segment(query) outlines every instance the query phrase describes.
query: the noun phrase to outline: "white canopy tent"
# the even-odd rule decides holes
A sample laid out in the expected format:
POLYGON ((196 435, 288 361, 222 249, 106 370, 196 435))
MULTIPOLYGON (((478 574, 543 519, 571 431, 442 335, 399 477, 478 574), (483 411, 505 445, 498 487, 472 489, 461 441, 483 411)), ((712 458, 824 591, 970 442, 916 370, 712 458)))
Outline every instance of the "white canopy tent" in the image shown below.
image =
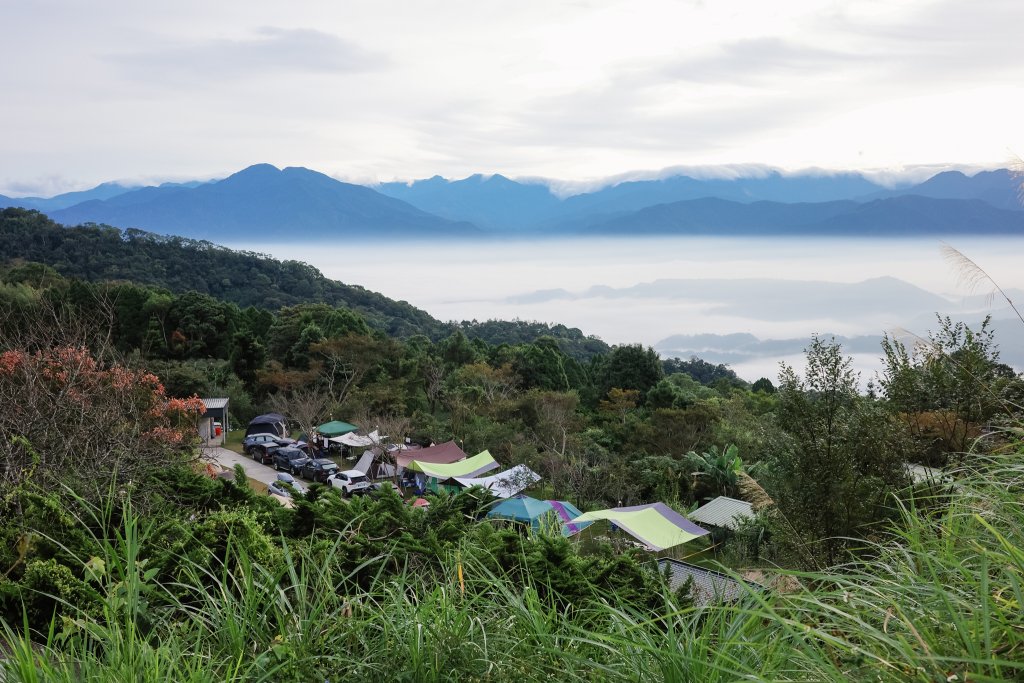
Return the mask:
POLYGON ((542 478, 525 465, 518 465, 510 469, 491 476, 481 477, 453 477, 453 479, 463 486, 467 487, 476 486, 481 486, 490 490, 496 497, 504 499, 510 498, 524 490, 542 478))
POLYGON ((336 437, 330 438, 329 442, 337 443, 352 447, 367 447, 379 444, 382 438, 387 438, 380 436, 378 431, 374 430, 368 435, 364 436, 353 433, 349 433, 336 437))

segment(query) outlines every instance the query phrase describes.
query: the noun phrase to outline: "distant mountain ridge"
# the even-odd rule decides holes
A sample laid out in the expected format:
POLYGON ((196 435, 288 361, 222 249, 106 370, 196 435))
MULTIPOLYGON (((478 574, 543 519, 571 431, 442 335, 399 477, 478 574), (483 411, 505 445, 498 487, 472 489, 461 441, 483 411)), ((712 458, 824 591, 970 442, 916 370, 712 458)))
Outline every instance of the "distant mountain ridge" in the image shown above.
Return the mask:
POLYGON ((1009 210, 1022 210, 1024 196, 1021 192, 1021 178, 1007 169, 1000 169, 992 171, 982 171, 970 177, 959 171, 948 171, 940 173, 923 182, 903 191, 888 191, 869 197, 874 198, 894 197, 908 194, 941 199, 978 199, 997 208, 1009 210))
POLYGON ((94 222, 220 242, 403 238, 421 239, 527 235, 752 234, 920 235, 973 234, 1019 234, 1022 229, 1019 178, 1005 168, 968 176, 956 170, 940 173, 919 184, 888 190, 860 173, 788 173, 754 168, 746 177, 697 178, 679 174, 656 179, 623 181, 592 191, 561 197, 541 180, 516 181, 501 175, 473 175, 457 181, 436 176, 422 181, 386 183, 371 187, 345 183, 310 169, 256 164, 219 181, 166 184, 156 187, 134 187, 113 183, 49 198, 0 198, 0 206, 19 206, 40 210, 66 225, 94 222))
POLYGON ((480 234, 472 224, 443 219, 362 186, 345 183, 308 169, 292 167, 280 169, 268 164, 257 164, 221 180, 197 186, 147 187, 120 194, 105 200, 94 199, 68 208, 47 212, 54 220, 68 225, 93 222, 219 242, 244 240, 347 239, 394 237, 462 237, 480 234))
POLYGON ((596 190, 558 198, 546 185, 518 182, 499 175, 488 177, 476 175, 460 180, 446 180, 440 177, 409 183, 387 183, 377 187, 381 192, 404 200, 424 210, 453 219, 461 218, 485 227, 512 230, 564 231, 601 217, 609 217, 663 203, 711 197, 739 202, 770 200, 781 202, 816 202, 849 199, 883 191, 883 187, 858 174, 811 174, 787 176, 775 171, 751 177, 699 179, 683 175, 647 180, 625 181, 596 190))
MULTIPOLYGON (((806 349, 808 340, 802 337, 765 339, 746 333, 720 334, 709 333, 689 335, 678 334, 667 337, 655 343, 652 347, 664 358, 687 358, 695 356, 712 363, 720 363, 734 366, 756 359, 777 359, 787 356, 802 356, 806 349)), ((992 329, 996 331, 1000 352, 1000 360, 1017 368, 1024 367, 1024 329, 1016 318, 993 318, 992 329)), ((882 334, 876 334, 847 336, 824 333, 820 334, 822 338, 833 338, 842 345, 843 353, 878 355, 882 334)), ((966 320, 972 326, 980 323, 976 320, 966 320)), ((864 380, 872 379, 865 375, 864 380)))
POLYGON ((114 182, 100 184, 93 188, 87 190, 64 193, 47 198, 39 197, 31 197, 13 198, 0 195, 0 208, 5 208, 10 206, 47 211, 52 211, 70 207, 86 201, 109 199, 133 190, 139 187, 135 185, 124 185, 114 182))
POLYGON ((521 183, 500 175, 486 176, 477 174, 461 180, 449 181, 439 176, 411 183, 387 183, 377 186, 377 190, 388 196, 403 200, 423 210, 451 220, 465 220, 492 231, 522 230, 547 220, 557 213, 563 202, 546 185, 521 183))
POLYGON ((997 208, 978 199, 940 199, 909 195, 858 203, 850 200, 819 203, 785 204, 765 201, 745 204, 712 198, 682 201, 654 206, 578 228, 580 234, 599 235, 795 235, 892 237, 897 236, 969 234, 1024 235, 1024 212, 997 208))
MULTIPOLYGON (((51 197, 27 197, 13 198, 0 195, 0 208, 17 207, 37 210, 47 212, 68 208, 92 200, 109 200, 130 192, 143 189, 143 185, 108 182, 86 190, 62 193, 51 197)), ((152 189, 162 188, 183 187, 188 188, 203 185, 207 181, 188 181, 180 183, 166 182, 152 189)))
POLYGON ((980 221, 984 232, 1003 234, 1016 231, 1011 217, 987 214, 976 206, 907 201, 876 205, 859 215, 854 205, 913 196, 934 200, 977 200, 1002 211, 1024 211, 1019 199, 1019 179, 1006 169, 968 176, 958 171, 940 173, 925 182, 889 190, 859 173, 820 173, 784 174, 778 171, 760 172, 748 177, 724 178, 696 178, 681 174, 657 179, 626 181, 592 191, 559 198, 544 185, 522 183, 500 176, 472 176, 458 181, 438 177, 409 183, 389 183, 378 186, 380 191, 447 218, 469 220, 485 228, 499 231, 571 234, 595 231, 627 234, 657 232, 651 226, 638 226, 635 222, 649 218, 664 220, 664 210, 655 207, 692 200, 705 214, 705 223, 741 235, 740 227, 728 221, 738 219, 752 231, 770 232, 779 225, 779 215, 791 212, 790 226, 846 215, 830 227, 820 226, 809 232, 837 231, 845 234, 918 233, 976 232, 980 221), (919 219, 938 214, 940 226, 931 231, 919 219), (759 222, 755 213, 739 209, 735 205, 752 205, 768 214, 759 222), (909 217, 914 220, 912 228, 900 222, 909 217), (802 205, 803 209, 786 210, 786 205, 802 205), (648 212, 630 219, 623 218, 642 211, 648 212), (987 219, 994 219, 997 225, 985 226, 987 219))

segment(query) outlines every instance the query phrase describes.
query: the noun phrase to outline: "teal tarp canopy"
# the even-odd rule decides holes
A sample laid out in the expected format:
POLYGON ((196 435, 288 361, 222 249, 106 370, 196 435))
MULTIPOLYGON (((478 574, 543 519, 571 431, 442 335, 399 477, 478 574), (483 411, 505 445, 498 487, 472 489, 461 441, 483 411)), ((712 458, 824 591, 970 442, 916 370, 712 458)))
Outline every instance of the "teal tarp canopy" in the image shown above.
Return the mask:
POLYGON ((546 516, 550 516, 550 522, 556 526, 566 524, 582 513, 574 506, 566 501, 540 500, 526 496, 507 499, 488 511, 487 517, 493 519, 505 519, 530 524, 534 530, 540 530, 541 522, 546 516))
POLYGON ((489 519, 505 519, 529 524, 535 529, 539 529, 541 516, 553 511, 553 505, 548 501, 544 501, 525 496, 518 498, 512 498, 504 501, 494 507, 486 514, 489 519))
POLYGON ((316 427, 316 431, 329 438, 337 437, 352 432, 357 431, 358 427, 349 423, 340 421, 332 421, 316 427))

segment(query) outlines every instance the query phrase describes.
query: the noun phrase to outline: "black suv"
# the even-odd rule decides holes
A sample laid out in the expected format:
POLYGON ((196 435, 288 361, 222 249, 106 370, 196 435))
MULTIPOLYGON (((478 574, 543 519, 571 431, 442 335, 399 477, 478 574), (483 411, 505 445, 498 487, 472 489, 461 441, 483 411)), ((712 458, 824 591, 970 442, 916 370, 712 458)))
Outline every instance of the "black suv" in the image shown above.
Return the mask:
POLYGON ((306 453, 301 449, 294 447, 281 447, 273 451, 273 465, 277 471, 283 470, 289 472, 297 477, 309 458, 306 453))
POLYGON ((274 463, 274 453, 282 447, 276 444, 259 444, 255 445, 250 449, 250 453, 253 460, 268 465, 274 463))
POLYGON ((301 475, 305 478, 315 482, 326 482, 327 478, 339 470, 338 465, 331 460, 323 458, 309 460, 302 465, 301 470, 301 475))
POLYGON ((242 443, 243 452, 250 456, 252 449, 258 446, 289 445, 295 443, 293 439, 272 434, 255 434, 245 437, 242 443))

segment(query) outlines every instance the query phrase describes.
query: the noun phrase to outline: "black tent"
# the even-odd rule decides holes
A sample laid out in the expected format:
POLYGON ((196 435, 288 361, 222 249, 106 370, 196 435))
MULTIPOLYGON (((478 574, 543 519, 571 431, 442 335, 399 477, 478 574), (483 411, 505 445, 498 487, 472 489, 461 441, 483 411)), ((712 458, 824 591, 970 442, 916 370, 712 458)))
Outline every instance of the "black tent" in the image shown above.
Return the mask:
POLYGON ((273 434, 280 436, 287 436, 287 431, 285 417, 277 413, 269 413, 253 418, 248 425, 246 431, 246 436, 262 433, 273 434))

